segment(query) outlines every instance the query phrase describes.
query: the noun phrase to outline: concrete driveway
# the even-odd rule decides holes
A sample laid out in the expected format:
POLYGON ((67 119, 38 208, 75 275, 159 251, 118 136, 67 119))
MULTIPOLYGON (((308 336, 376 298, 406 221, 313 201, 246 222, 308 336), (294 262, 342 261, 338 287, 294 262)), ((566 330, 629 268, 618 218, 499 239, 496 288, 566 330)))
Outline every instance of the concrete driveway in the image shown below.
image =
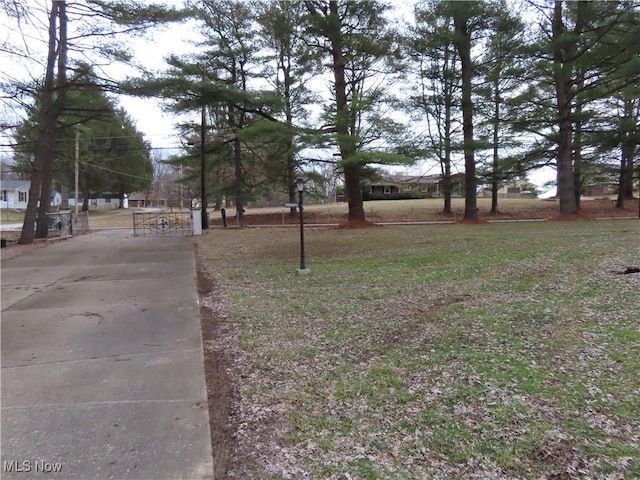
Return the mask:
POLYGON ((1 420, 2 464, 1 479, 55 478, 65 479, 213 479, 213 469, 193 247, 190 237, 134 237, 127 232, 105 231, 60 242, 2 262, 2 307, 1 330, 2 387, 1 420))
POLYGON ((21 223, 13 223, 9 224, 1 224, 0 227, 0 231, 18 231, 22 229, 23 224, 21 223))

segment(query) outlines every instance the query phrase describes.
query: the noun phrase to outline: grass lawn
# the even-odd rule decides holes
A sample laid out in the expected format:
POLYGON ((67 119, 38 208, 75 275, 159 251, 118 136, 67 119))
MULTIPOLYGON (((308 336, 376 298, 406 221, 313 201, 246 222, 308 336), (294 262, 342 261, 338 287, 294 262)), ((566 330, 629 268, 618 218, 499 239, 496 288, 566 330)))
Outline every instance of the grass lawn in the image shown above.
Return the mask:
POLYGON ((24 211, 17 211, 9 209, 0 209, 0 224, 7 224, 20 223, 24 221, 24 211))
POLYGON ((296 276, 299 258, 298 229, 212 229, 197 239, 199 260, 207 269, 214 288, 205 301, 221 321, 214 339, 204 346, 229 356, 228 373, 236 393, 230 423, 236 440, 227 466, 235 478, 393 479, 468 478, 640 478, 640 274, 620 274, 627 266, 640 266, 638 220, 434 226, 384 227, 357 230, 308 228, 305 232, 309 276, 296 276))
MULTIPOLYGON (((406 221, 453 221, 462 219, 464 208, 464 199, 454 198, 453 203, 453 216, 442 216, 442 199, 429 199, 365 202, 364 206, 367 218, 373 222, 406 221)), ((490 199, 479 198, 478 203, 481 215, 485 219, 494 218, 511 219, 550 218, 557 214, 558 207, 556 200, 516 199, 500 199, 500 216, 489 217, 490 199)), ((89 211, 89 228, 94 229, 123 228, 133 228, 133 212, 147 210, 130 207, 130 209, 94 210, 89 211)), ((348 208, 347 203, 306 204, 305 215, 306 223, 341 223, 346 221, 348 208)), ((259 225, 265 223, 294 223, 298 221, 297 214, 292 217, 288 215, 289 210, 281 206, 269 208, 248 208, 247 217, 247 225, 259 225)), ((587 200, 583 201, 583 210, 586 214, 597 212, 595 216, 605 217, 618 216, 637 217, 637 209, 630 202, 626 210, 617 210, 613 208, 613 202, 602 200, 587 200)), ((0 213, 0 224, 21 223, 25 213, 3 209, 0 213)), ((219 210, 209 210, 210 224, 219 227, 222 223, 219 210)), ((226 212, 230 228, 236 225, 234 207, 229 207, 226 212)), ((175 212, 180 210, 175 208, 168 211, 175 212)))
POLYGON ((88 218, 89 216, 89 226, 91 229, 112 228, 129 228, 133 229, 133 212, 138 210, 136 209, 112 209, 114 210, 93 211, 89 211, 88 218))

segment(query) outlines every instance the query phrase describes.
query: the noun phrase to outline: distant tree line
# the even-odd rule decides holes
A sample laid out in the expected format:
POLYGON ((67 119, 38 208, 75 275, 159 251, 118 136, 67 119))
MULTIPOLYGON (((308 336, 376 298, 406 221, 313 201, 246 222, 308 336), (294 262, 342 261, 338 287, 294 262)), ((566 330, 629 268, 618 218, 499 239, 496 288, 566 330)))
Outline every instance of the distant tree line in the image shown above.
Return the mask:
MULTIPOLYGON (((94 81, 96 75, 88 69, 79 71, 68 81, 75 87, 68 91, 64 110, 58 117, 56 125, 55 154, 51 164, 51 177, 54 187, 62 193, 62 208, 69 208, 69 194, 75 190, 75 174, 78 169, 78 193, 83 200, 82 211, 88 211, 90 197, 107 191, 119 195, 121 206, 127 193, 151 188, 154 172, 149 146, 127 113, 115 104, 94 81)), ((32 169, 37 141, 37 113, 40 105, 36 102, 28 111, 28 118, 15 130, 14 169, 27 178, 32 169)))
POLYGON ((131 188, 137 188, 151 183, 152 174, 148 148, 133 122, 106 94, 119 91, 116 82, 97 73, 106 64, 131 61, 131 56, 124 39, 138 35, 162 22, 178 19, 180 14, 174 10, 155 5, 141 6, 137 3, 125 1, 104 2, 91 0, 69 3, 63 0, 50 2, 44 21, 42 6, 11 0, 3 0, 2 5, 7 17, 13 20, 12 31, 16 38, 29 39, 28 43, 3 41, 2 54, 21 63, 37 50, 38 29, 43 25, 47 26, 44 48, 33 60, 33 65, 40 65, 38 58, 44 58, 42 76, 24 79, 18 77, 10 68, 0 84, 5 98, 11 98, 13 111, 21 111, 22 121, 2 120, 2 131, 13 133, 15 158, 19 167, 31 180, 28 202, 19 243, 31 243, 34 238, 45 238, 48 233, 47 214, 54 184, 67 191, 71 188, 72 164, 76 157, 83 154, 81 187, 86 201, 92 192, 100 192, 109 189, 122 195, 131 188))
MULTIPOLYGON (((544 166, 556 167, 560 213, 578 212, 585 182, 607 179, 618 184, 618 207, 632 197, 634 172, 640 136, 638 118, 640 110, 639 2, 629 1, 596 2, 476 1, 424 1, 416 3, 413 19, 391 20, 396 5, 377 1, 308 0, 304 1, 267 0, 256 2, 222 0, 215 2, 189 2, 187 11, 202 27, 203 49, 190 57, 172 57, 165 75, 131 82, 137 93, 165 97, 176 112, 205 110, 208 121, 204 140, 208 179, 216 194, 232 197, 241 205, 250 197, 285 190, 292 201, 295 197, 293 182, 299 173, 319 177, 318 159, 305 158, 305 152, 322 147, 334 154, 324 158, 342 176, 351 220, 364 220, 362 182, 372 165, 408 164, 417 160, 436 160, 444 180, 444 212, 451 212, 451 177, 456 159, 464 158, 466 218, 477 217, 476 194, 479 183, 492 185, 492 212, 497 212, 498 190, 503 183, 544 166), (322 92, 320 78, 330 86, 322 92)), ((188 155, 174 160, 197 174, 200 144, 194 143, 188 155)), ((198 137, 198 122, 183 126, 185 134, 198 137)))

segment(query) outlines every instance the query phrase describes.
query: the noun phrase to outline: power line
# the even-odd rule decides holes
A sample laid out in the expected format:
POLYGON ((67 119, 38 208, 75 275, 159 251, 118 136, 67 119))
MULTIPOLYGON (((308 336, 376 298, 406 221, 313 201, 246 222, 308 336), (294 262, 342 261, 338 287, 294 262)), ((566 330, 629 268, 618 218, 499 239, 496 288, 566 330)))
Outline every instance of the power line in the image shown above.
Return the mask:
POLYGON ((153 177, 144 177, 136 175, 126 173, 100 166, 94 164, 88 163, 84 163, 80 165, 86 166, 90 166, 99 169, 126 176, 145 180, 153 180, 153 177))

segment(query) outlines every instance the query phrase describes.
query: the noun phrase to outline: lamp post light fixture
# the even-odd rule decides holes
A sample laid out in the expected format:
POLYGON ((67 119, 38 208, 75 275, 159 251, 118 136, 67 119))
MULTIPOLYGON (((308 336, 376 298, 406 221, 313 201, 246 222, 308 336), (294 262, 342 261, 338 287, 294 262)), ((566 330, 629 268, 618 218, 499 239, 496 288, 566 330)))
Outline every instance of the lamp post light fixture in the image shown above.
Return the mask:
POLYGON ((297 178, 295 182, 296 188, 298 190, 299 198, 298 204, 300 215, 300 244, 301 242, 300 251, 300 267, 297 273, 303 275, 310 273, 310 269, 306 267, 305 251, 304 240, 304 228, 303 205, 303 195, 305 186, 305 182, 303 178, 297 178))

